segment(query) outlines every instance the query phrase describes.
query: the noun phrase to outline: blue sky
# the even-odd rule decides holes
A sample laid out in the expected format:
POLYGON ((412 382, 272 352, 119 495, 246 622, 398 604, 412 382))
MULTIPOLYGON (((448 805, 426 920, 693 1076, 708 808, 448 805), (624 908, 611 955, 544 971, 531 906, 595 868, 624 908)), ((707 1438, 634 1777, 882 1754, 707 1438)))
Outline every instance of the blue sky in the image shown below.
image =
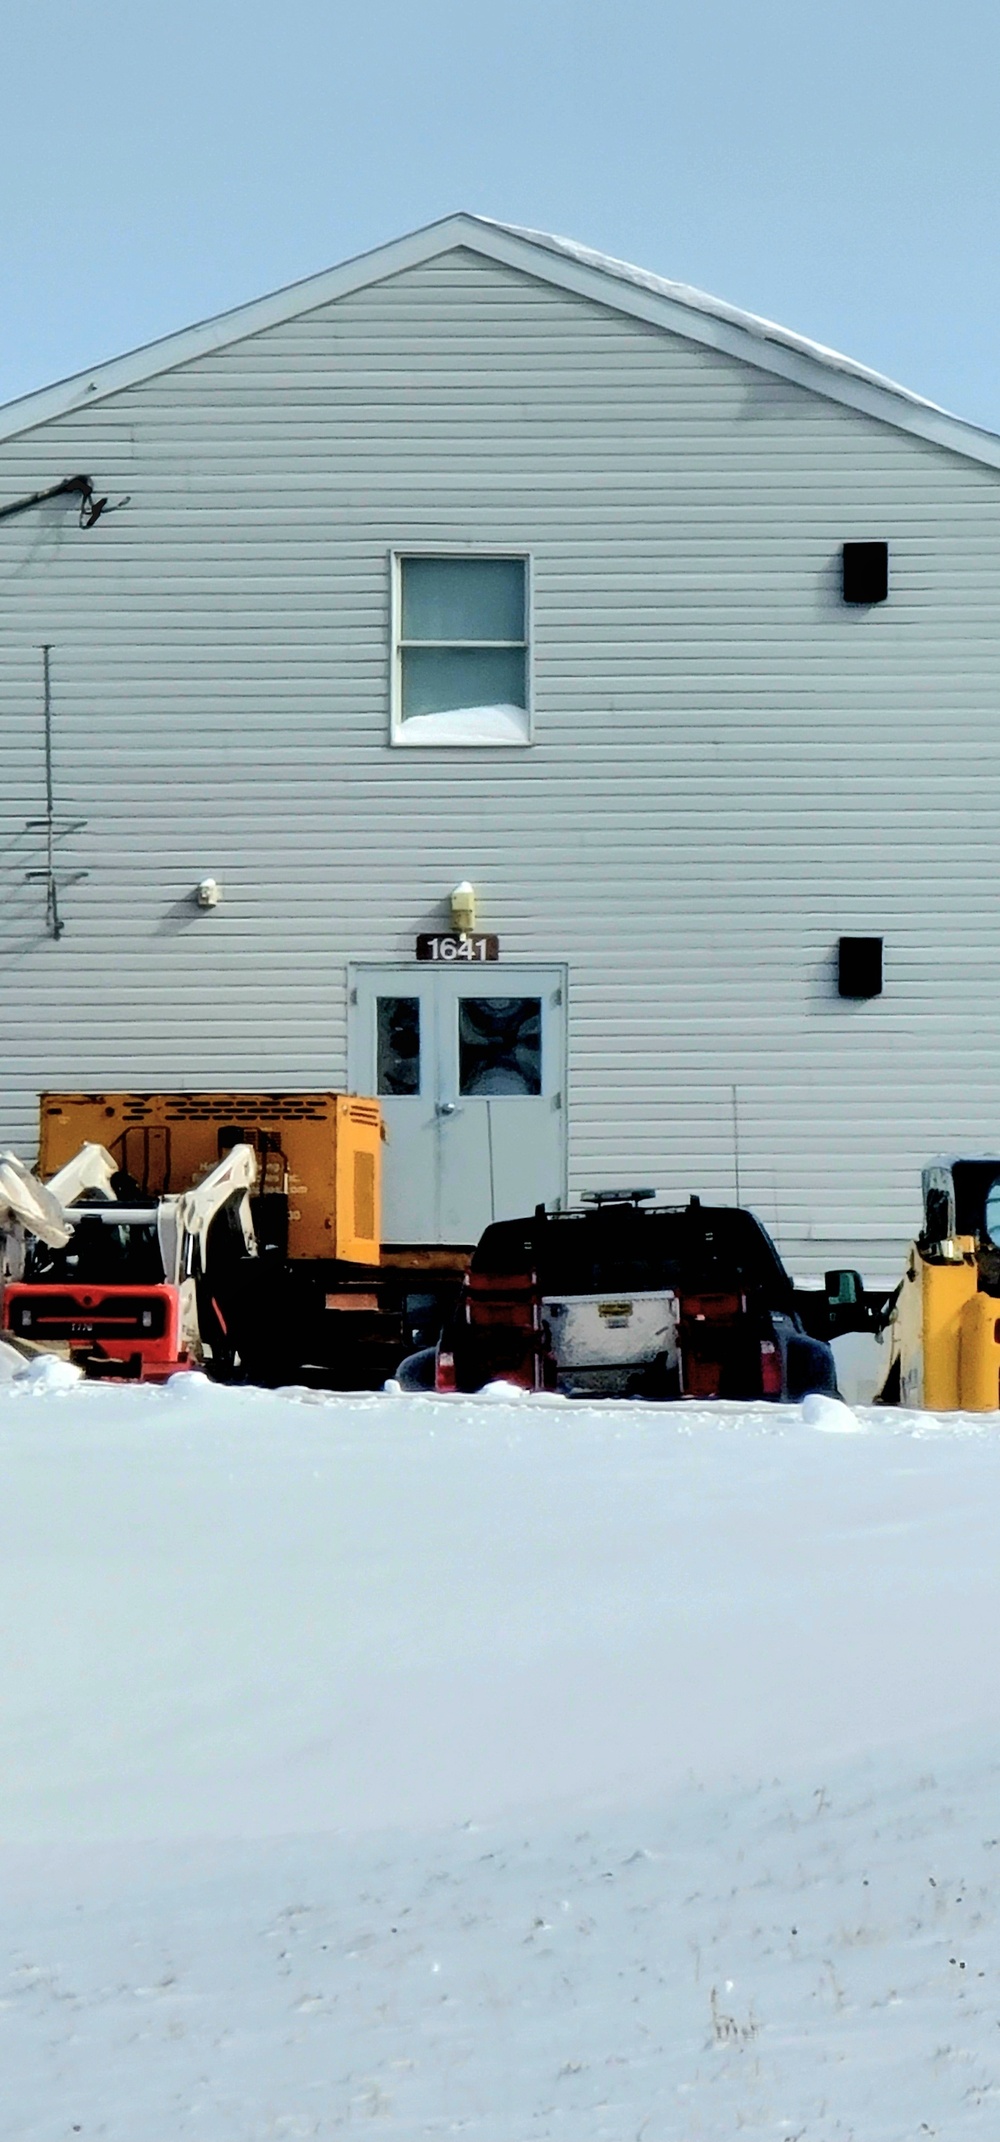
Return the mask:
POLYGON ((848 352, 973 420, 1000 431, 998 328, 1000 7, 971 0, 721 0, 284 0, 9 0, 0 36, 3 124, 0 152, 0 401, 323 268, 459 207, 555 230, 703 288, 848 352))

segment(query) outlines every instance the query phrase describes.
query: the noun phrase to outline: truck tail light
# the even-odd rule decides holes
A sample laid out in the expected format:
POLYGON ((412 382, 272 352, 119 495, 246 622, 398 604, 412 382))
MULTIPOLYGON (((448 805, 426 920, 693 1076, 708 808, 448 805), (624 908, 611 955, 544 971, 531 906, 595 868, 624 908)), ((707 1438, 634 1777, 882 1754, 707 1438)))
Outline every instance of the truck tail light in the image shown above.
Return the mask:
POLYGON ((762 1339, 760 1348, 761 1358, 761 1385, 762 1395, 766 1398, 780 1398, 782 1390, 782 1372, 780 1350, 774 1339, 762 1339))
POLYGON ((454 1392, 457 1388, 454 1357, 452 1353, 443 1349, 439 1349, 436 1357, 435 1370, 435 1390, 441 1392, 454 1392))

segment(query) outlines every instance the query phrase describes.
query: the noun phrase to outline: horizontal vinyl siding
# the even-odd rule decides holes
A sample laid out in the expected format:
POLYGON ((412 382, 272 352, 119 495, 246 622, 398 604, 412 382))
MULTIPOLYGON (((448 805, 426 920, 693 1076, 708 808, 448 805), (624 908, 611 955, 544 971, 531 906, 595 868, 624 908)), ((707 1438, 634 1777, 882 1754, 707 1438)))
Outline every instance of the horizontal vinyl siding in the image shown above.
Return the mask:
POLYGON ((919 1167, 935 1149, 994 1146, 999 1138, 1000 938, 991 888, 1000 835, 1000 480, 992 471, 725 358, 466 254, 454 254, 138 385, 0 447, 0 500, 83 469, 125 509, 81 533, 72 500, 0 525, 0 648, 3 728, 0 1139, 31 1151, 40 1085, 327 1086, 346 1077, 346 962, 406 957, 458 878, 470 876, 506 959, 569 962, 571 1190, 643 1179, 672 1195, 733 1193, 733 1084, 737 1087, 741 1185, 804 1275, 847 1253, 888 1275, 917 1211, 919 1167), (388 552, 397 545, 466 543, 533 552, 535 745, 529 752, 392 752, 388 747, 388 552), (57 808, 85 826, 59 843, 62 868, 89 874, 63 893, 64 940, 45 939, 40 842, 24 825, 44 807, 40 642, 51 640, 57 808), (891 602, 868 613, 839 602, 839 544, 866 536, 891 541, 891 602), (886 994, 871 1005, 836 998, 833 956, 839 934, 885 934, 886 994), (223 906, 206 916, 191 907, 190 887, 208 871, 223 881, 223 906))

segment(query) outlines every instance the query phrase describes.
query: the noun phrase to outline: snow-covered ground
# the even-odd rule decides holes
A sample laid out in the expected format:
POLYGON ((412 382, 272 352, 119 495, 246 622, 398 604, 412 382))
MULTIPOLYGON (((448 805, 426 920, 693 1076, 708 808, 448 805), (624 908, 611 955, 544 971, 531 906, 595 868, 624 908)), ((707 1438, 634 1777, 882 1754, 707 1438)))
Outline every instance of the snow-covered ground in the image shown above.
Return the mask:
POLYGON ((672 1407, 223 1392, 192 1377, 157 1393, 5 1375, 0 1363, 0 1858, 6 1953, 0 1962, 0 2134, 34 2142, 78 2134, 119 2142, 381 2135, 626 2142, 835 2142, 950 2141, 1000 2132, 1000 1744, 996 1655, 1000 1622, 1000 1418, 846 1412, 822 1400, 800 1408, 672 1407))

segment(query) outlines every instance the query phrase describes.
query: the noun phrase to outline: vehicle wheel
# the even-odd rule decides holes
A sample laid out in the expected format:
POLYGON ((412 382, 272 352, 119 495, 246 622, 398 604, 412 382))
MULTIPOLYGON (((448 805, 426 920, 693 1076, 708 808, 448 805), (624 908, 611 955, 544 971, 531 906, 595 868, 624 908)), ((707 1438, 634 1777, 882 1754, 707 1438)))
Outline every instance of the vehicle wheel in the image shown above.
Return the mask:
POLYGON ((891 1364, 880 1392, 876 1394, 874 1404, 899 1406, 901 1402, 901 1357, 897 1356, 891 1364))
POLYGON ((659 1356, 639 1375, 629 1384, 629 1396, 659 1401, 677 1399, 680 1395, 680 1373, 678 1364, 669 1365, 667 1355, 659 1356))
POLYGON ((786 1357, 786 1374, 788 1401, 798 1403, 808 1395, 817 1394, 837 1397, 836 1366, 831 1349, 821 1341, 796 1336, 789 1339, 786 1357))

